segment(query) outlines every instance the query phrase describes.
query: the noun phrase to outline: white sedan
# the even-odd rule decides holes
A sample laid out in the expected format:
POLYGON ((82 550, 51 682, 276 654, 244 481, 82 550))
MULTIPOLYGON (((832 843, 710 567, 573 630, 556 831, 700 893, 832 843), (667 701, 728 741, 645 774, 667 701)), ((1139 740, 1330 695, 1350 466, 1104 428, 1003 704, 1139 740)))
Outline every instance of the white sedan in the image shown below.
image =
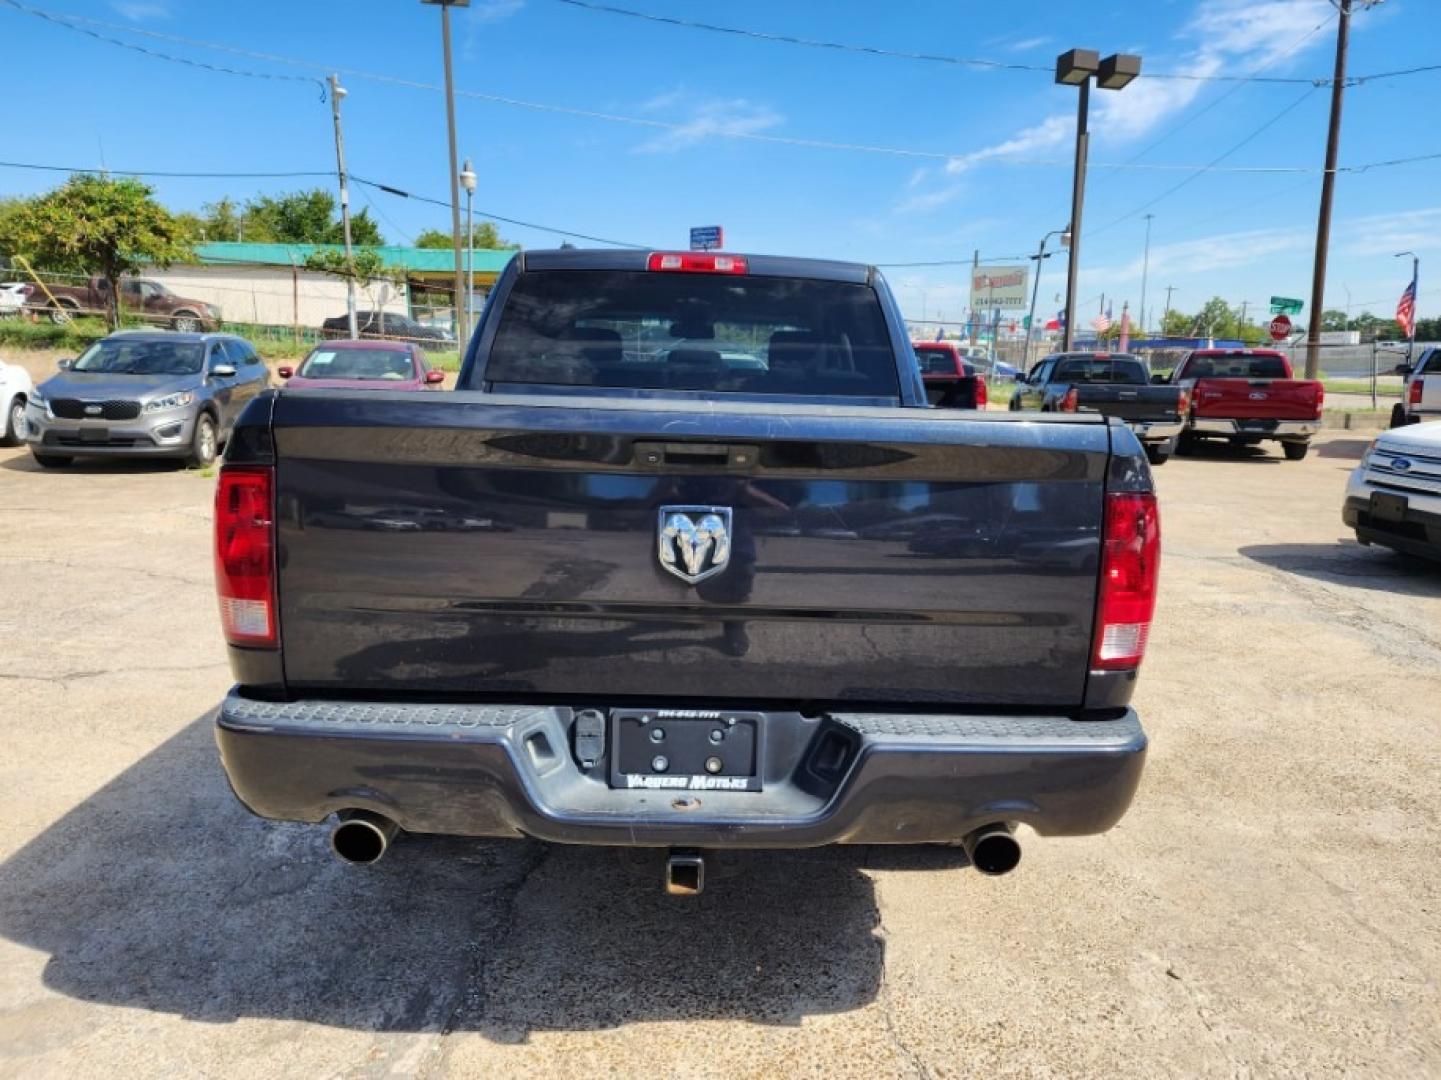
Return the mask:
POLYGON ((32 392, 32 382, 26 369, 16 364, 0 360, 0 446, 19 446, 24 440, 26 429, 25 411, 27 402, 32 392))

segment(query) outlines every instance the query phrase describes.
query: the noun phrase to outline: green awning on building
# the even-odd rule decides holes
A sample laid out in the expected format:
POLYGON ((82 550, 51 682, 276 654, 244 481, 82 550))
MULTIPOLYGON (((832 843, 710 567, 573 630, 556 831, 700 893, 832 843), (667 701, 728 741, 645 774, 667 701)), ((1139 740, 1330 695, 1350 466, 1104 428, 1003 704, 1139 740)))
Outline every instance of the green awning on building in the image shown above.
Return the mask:
MULTIPOLYGON (((308 256, 320 250, 342 250, 340 245, 229 242, 204 242, 193 245, 196 256, 201 265, 303 266, 308 256)), ((385 245, 355 249, 377 252, 386 269, 422 275, 454 273, 454 254, 452 250, 385 245)), ((488 276, 498 275, 519 249, 473 249, 470 254, 474 274, 488 276)), ((462 262, 467 258, 462 249, 462 262)))

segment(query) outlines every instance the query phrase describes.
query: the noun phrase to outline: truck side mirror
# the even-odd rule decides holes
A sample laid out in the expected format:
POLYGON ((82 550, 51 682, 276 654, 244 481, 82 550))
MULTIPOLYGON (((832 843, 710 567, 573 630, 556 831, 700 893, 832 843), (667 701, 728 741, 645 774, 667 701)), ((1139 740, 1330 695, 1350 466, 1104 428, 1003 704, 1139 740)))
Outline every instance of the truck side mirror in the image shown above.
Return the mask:
POLYGON ((1414 365, 1403 363, 1397 365, 1391 374, 1408 377, 1414 372, 1414 365))
POLYGON ((71 369, 75 361, 74 358, 62 358, 57 361, 57 369, 63 371, 67 371, 71 369))
POLYGON ((438 370, 430 370, 426 375, 424 380, 426 384, 433 385, 443 383, 445 376, 445 372, 438 370))
POLYGON ((288 379, 292 377, 294 373, 293 367, 287 365, 278 367, 277 373, 281 379, 288 379))
POLYGON ((209 376, 220 378, 232 377, 236 375, 236 369, 233 364, 225 363, 211 365, 209 372, 209 376))
POLYGON ((1153 385, 1164 385, 1169 383, 1169 376, 1165 373, 1152 373, 1150 381, 1153 385))

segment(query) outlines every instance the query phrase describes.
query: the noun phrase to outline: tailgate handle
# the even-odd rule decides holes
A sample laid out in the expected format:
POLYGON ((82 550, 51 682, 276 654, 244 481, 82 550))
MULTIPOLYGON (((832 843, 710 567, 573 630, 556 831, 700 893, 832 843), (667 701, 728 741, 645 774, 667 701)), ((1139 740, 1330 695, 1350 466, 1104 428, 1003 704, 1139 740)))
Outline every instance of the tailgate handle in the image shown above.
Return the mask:
POLYGON ((684 443, 660 443, 636 442, 635 447, 635 462, 643 466, 678 468, 733 468, 749 469, 757 463, 759 456, 759 447, 751 444, 684 443))

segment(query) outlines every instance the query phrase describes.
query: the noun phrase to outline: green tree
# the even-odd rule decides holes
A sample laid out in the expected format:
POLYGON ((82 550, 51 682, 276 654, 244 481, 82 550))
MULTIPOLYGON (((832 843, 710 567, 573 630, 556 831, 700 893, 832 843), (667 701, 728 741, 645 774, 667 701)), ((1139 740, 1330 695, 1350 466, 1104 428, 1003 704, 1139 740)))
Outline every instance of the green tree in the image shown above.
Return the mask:
MULTIPOLYGON (((508 249, 521 247, 520 245, 502 238, 495 223, 490 221, 482 221, 475 226, 473 246, 477 249, 508 249)), ((415 246, 420 248, 435 249, 448 249, 452 247, 452 239, 450 230, 428 229, 419 234, 415 239, 415 246)))
POLYGON ((1194 318, 1174 309, 1165 313, 1163 320, 1162 332, 1165 337, 1191 337, 1194 318))
POLYGON ((1333 309, 1327 309, 1322 312, 1321 319, 1321 331, 1326 332, 1342 331, 1349 329, 1347 317, 1344 311, 1333 309))
POLYGON ((137 179, 74 174, 64 185, 27 202, 7 215, 4 226, 12 251, 47 269, 99 275, 108 285, 108 312, 111 328, 119 326, 118 294, 122 277, 149 265, 164 267, 191 256, 188 239, 181 224, 153 198, 153 189, 137 179))
MULTIPOLYGON (((334 196, 323 187, 273 196, 261 195, 247 201, 236 222, 234 237, 254 242, 312 244, 335 244, 343 242, 343 230, 334 196)), ((385 243, 380 231, 366 209, 351 216, 352 244, 359 246, 373 246, 385 243)), ((228 221, 226 216, 215 213, 217 226, 228 221)), ((207 209, 218 211, 228 199, 207 209)))

